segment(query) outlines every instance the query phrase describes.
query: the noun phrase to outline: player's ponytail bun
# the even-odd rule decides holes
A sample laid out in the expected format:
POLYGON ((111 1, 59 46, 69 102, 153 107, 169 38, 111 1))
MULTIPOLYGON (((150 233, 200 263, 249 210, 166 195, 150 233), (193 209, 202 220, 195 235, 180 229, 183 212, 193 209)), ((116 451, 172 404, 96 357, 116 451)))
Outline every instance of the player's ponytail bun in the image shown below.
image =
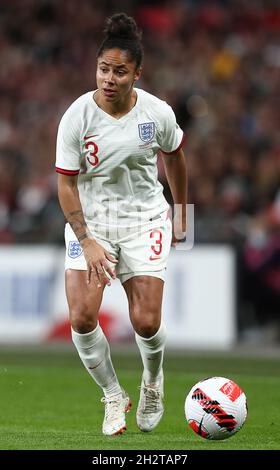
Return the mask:
POLYGON ((136 62, 136 68, 140 67, 143 59, 143 50, 141 42, 142 33, 138 28, 135 20, 124 13, 117 13, 106 19, 104 33, 105 36, 96 56, 100 57, 105 50, 116 48, 127 51, 130 55, 130 58, 136 62))
POLYGON ((118 13, 106 19, 104 33, 107 38, 124 38, 130 40, 141 40, 141 33, 138 29, 135 21, 133 18, 128 16, 124 13, 118 13))

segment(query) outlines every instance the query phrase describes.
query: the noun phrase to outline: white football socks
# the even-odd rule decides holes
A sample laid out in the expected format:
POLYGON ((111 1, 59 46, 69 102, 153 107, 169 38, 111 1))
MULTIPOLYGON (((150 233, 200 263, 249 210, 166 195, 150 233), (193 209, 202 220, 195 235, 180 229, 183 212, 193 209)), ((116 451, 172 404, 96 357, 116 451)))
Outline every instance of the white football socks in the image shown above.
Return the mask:
POLYGON ((165 342, 166 344, 166 333, 165 329, 162 324, 159 329, 155 335, 149 338, 145 338, 135 333, 136 342, 140 351, 141 356, 144 368, 143 376, 146 384, 151 384, 155 383, 158 379, 159 373, 161 372, 163 361, 165 342))
POLYGON ((121 388, 111 361, 109 344, 99 324, 97 326, 93 331, 83 334, 78 333, 71 328, 73 342, 83 363, 90 374, 95 381, 103 390, 105 397, 123 392, 121 388))

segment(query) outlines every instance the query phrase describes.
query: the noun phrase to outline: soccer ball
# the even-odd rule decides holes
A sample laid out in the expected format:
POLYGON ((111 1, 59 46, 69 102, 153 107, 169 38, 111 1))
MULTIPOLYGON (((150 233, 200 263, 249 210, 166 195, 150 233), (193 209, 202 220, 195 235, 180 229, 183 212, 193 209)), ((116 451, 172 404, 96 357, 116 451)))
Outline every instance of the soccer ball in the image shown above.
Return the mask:
POLYGON ((245 394, 239 386, 231 380, 223 377, 210 377, 197 383, 192 387, 185 400, 185 415, 188 423, 195 433, 206 439, 219 440, 229 438, 242 428, 247 416, 247 402, 245 394))

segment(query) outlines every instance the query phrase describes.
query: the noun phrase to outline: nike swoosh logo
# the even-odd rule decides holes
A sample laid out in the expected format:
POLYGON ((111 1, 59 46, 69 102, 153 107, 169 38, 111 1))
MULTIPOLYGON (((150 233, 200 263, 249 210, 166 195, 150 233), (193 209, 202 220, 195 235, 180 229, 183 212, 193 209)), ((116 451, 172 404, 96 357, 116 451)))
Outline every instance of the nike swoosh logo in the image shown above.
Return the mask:
POLYGON ((160 256, 156 257, 150 256, 149 260, 150 258, 151 262, 152 260, 156 260, 160 259, 160 256))
POLYGON ((84 136, 85 141, 86 140, 90 138, 98 136, 99 135, 90 135, 88 136, 84 136))
POLYGON ((87 368, 91 370, 98 368, 97 367, 103 362, 103 358, 97 365, 90 367, 87 368))
POLYGON ((204 417, 202 417, 202 418, 199 425, 198 432, 199 435, 202 435, 202 424, 204 417))
POLYGON ((158 219, 162 217, 160 215, 156 215, 156 216, 149 219, 149 221, 153 221, 158 219))

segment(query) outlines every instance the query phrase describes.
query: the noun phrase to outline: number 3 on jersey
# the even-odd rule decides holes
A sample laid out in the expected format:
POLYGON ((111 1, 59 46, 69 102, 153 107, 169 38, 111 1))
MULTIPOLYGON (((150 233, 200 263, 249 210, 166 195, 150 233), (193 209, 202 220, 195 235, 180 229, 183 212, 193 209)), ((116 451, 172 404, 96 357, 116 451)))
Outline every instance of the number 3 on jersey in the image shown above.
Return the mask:
POLYGON ((151 248, 154 254, 150 256, 150 260, 155 260, 160 258, 160 255, 162 251, 162 233, 159 229, 155 229, 150 232, 150 238, 153 239, 155 244, 151 246, 151 248))
POLYGON ((92 141, 90 141, 85 144, 85 148, 87 149, 91 149, 92 150, 86 158, 89 163, 94 167, 99 163, 99 159, 97 154, 98 150, 98 147, 96 143, 92 141))

